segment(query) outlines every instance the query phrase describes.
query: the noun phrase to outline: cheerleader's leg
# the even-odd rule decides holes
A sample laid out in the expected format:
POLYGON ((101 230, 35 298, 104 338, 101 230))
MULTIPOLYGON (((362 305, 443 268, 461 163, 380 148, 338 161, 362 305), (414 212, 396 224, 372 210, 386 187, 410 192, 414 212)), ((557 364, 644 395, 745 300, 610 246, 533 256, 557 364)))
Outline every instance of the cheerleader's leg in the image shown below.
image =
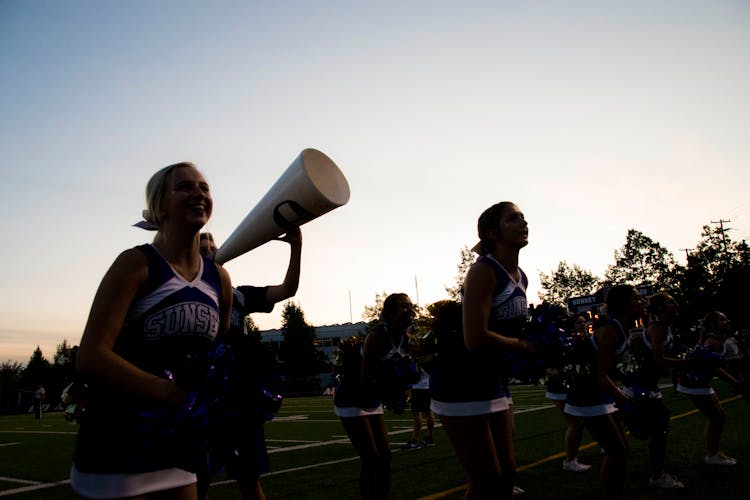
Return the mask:
POLYGON ((468 478, 468 486, 465 499, 511 499, 515 469, 512 444, 512 417, 507 410, 489 415, 463 416, 440 416, 441 423, 449 438, 453 448, 468 478), (501 470, 501 457, 497 455, 499 449, 506 470, 501 470))
POLYGON ((610 500, 619 500, 623 498, 629 445, 622 425, 613 416, 613 414, 583 418, 584 425, 593 437, 605 451, 605 455, 602 460, 600 475, 603 492, 603 498, 610 500))

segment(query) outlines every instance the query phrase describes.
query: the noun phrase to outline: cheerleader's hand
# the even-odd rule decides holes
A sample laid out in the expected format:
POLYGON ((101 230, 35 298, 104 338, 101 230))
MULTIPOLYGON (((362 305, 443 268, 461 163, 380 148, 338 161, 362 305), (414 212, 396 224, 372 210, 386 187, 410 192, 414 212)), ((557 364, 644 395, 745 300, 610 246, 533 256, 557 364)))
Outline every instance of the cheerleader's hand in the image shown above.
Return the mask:
POLYGON ((302 241, 302 236, 300 228, 298 226, 294 226, 289 228, 285 234, 280 237, 276 238, 279 241, 283 241, 288 243, 291 245, 301 245, 302 241))
POLYGON ((522 339, 518 339, 518 349, 524 351, 534 354, 539 353, 539 346, 534 342, 522 339))

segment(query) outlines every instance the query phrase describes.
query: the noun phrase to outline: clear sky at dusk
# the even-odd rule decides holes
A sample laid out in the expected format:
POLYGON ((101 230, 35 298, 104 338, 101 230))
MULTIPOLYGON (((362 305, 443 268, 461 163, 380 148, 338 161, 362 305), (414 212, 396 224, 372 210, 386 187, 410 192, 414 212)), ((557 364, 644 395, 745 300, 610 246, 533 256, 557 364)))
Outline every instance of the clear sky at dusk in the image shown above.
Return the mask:
MULTIPOLYGON (((49 360, 62 339, 78 343, 97 284, 119 251, 150 240, 154 235, 130 226, 140 219, 147 179, 160 167, 182 160, 195 161, 212 186, 215 210, 208 228, 222 242, 304 147, 314 147, 328 154, 348 177, 351 202, 303 227, 303 260, 298 302, 313 326, 357 321, 378 292, 406 291, 423 305, 446 297, 444 286, 454 284, 461 247, 476 243, 476 218, 486 207, 502 199, 517 202, 530 222, 530 245, 521 252, 521 265, 530 277, 530 300, 536 302, 540 271, 549 273, 563 260, 602 275, 632 227, 659 242, 684 263, 684 250, 698 243, 702 226, 724 218, 734 240, 750 239, 750 3, 743 1, 483 1, 317 2, 0 0, 0 193, 5 209, 0 250, 0 360, 26 361, 38 344, 49 360)), ((235 284, 274 284, 283 280, 289 246, 273 241, 226 264, 235 284)), ((279 328, 281 305, 272 314, 253 316, 260 328, 279 328)))

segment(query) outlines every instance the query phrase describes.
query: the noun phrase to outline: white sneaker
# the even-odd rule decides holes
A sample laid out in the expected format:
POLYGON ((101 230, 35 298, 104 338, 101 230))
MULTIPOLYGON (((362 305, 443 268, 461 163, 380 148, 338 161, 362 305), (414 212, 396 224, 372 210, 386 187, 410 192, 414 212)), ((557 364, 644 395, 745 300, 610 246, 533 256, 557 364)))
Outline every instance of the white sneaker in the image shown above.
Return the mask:
POLYGON ((711 456, 705 456, 704 459, 705 463, 709 465, 716 465, 731 466, 737 463, 735 459, 727 456, 720 452, 715 455, 711 456))
POLYGON ((513 496, 522 495, 526 493, 523 489, 519 487, 514 485, 512 494, 513 496))
POLYGON ((678 480, 676 477, 669 474, 663 472, 659 478, 655 479, 649 479, 648 487, 665 489, 676 488, 684 488, 684 484, 678 480))
POLYGON ((579 462, 577 458, 573 458, 575 459, 569 460, 564 459, 562 467, 563 471, 576 472, 581 472, 589 470, 592 466, 579 462))

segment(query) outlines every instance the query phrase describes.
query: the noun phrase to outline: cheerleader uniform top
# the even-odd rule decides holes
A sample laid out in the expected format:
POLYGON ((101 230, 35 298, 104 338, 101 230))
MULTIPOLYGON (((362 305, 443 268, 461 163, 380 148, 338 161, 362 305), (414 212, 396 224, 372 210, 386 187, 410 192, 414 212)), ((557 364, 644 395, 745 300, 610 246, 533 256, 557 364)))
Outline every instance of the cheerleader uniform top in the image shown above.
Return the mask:
MULTIPOLYGON (((676 390, 681 393, 691 395, 711 395, 716 393, 711 385, 711 381, 714 375, 714 368, 708 366, 704 369, 689 373, 682 372, 679 377, 679 381, 676 390)), ((725 361, 727 352, 726 346, 723 342, 721 350, 715 353, 720 359, 721 364, 725 361)))
MULTIPOLYGON (((137 396, 100 380, 89 380, 86 411, 81 418, 74 456, 72 487, 80 494, 100 498, 130 496, 165 488, 157 476, 164 471, 193 470, 199 453, 188 435, 172 432, 176 437, 162 436, 158 439, 144 432, 143 414, 165 414, 167 429, 174 432, 175 425, 168 415, 175 415, 179 409, 171 405, 137 396)), ((209 350, 219 329, 219 305, 221 294, 221 282, 219 272, 211 260, 202 258, 198 274, 190 281, 178 274, 151 244, 135 247, 146 255, 148 266, 148 277, 131 304, 113 349, 118 354, 141 369, 162 378, 172 378, 177 385, 188 390, 195 388, 204 375, 198 361, 209 350)))
MULTIPOLYGON (((512 403, 507 385, 508 376, 501 361, 504 351, 500 348, 471 352, 466 349, 463 339, 462 328, 438 341, 443 343, 436 358, 430 380, 431 410, 438 415, 453 416, 466 416, 487 414, 507 410, 512 403)), ((528 305, 526 295, 528 280, 524 272, 520 270, 520 281, 516 282, 497 260, 489 255, 478 257, 477 262, 483 262, 490 265, 496 275, 496 285, 493 295, 488 326, 489 330, 505 336, 516 337, 520 335, 523 326, 528 320, 528 305)))
MULTIPOLYGON (((575 382, 568 391, 566 404, 564 410, 565 414, 581 417, 590 417, 610 414, 615 412, 614 397, 601 388, 596 379, 596 359, 599 348, 594 335, 590 335, 587 340, 590 344, 590 373, 582 374, 577 377, 575 382)), ((604 318, 595 326, 612 325, 619 334, 619 342, 615 349, 614 355, 617 362, 625 355, 629 346, 629 338, 619 321, 613 318, 604 318)))
MULTIPOLYGON (((340 417, 355 417, 380 414, 384 414, 382 400, 377 390, 371 387, 365 387, 362 381, 362 359, 364 351, 364 342, 359 350, 359 356, 354 359, 345 359, 341 381, 337 384, 334 395, 334 414, 340 417)), ((380 359, 380 363, 391 361, 397 357, 402 358, 407 354, 407 339, 405 335, 400 338, 398 346, 392 343, 390 348, 380 359)), ((376 331, 388 336, 388 325, 380 322, 376 331)))
MULTIPOLYGON (((638 352, 643 353, 639 360, 640 368, 636 374, 628 377, 624 382, 623 392, 630 398, 637 397, 643 397, 653 399, 662 399, 661 391, 658 386, 658 382, 661 376, 661 367, 656 363, 653 352, 653 346, 645 331, 637 334, 630 339, 630 345, 631 353, 638 352)), ((669 353, 673 351, 674 347, 674 339, 671 331, 671 327, 665 326, 666 334, 662 348, 664 353, 669 353)), ((660 323, 657 319, 656 323, 660 323)))
MULTIPOLYGON (((248 380, 255 380, 258 385, 271 387, 278 386, 278 371, 275 359, 266 346, 260 342, 260 337, 248 335, 246 318, 248 314, 256 312, 270 313, 274 307, 274 303, 267 301, 267 286, 260 287, 243 285, 233 288, 232 306, 230 316, 230 328, 221 340, 225 340, 232 348, 236 370, 233 374, 247 386, 248 380)), ((245 386, 242 391, 249 393, 252 388, 245 386)), ((275 391, 279 387, 273 387, 275 391)))
POLYGON ((233 296, 230 323, 232 328, 236 329, 243 334, 248 335, 247 326, 245 319, 248 314, 256 312, 270 313, 274 307, 273 303, 268 302, 266 295, 268 287, 243 286, 239 286, 233 289, 233 296))

